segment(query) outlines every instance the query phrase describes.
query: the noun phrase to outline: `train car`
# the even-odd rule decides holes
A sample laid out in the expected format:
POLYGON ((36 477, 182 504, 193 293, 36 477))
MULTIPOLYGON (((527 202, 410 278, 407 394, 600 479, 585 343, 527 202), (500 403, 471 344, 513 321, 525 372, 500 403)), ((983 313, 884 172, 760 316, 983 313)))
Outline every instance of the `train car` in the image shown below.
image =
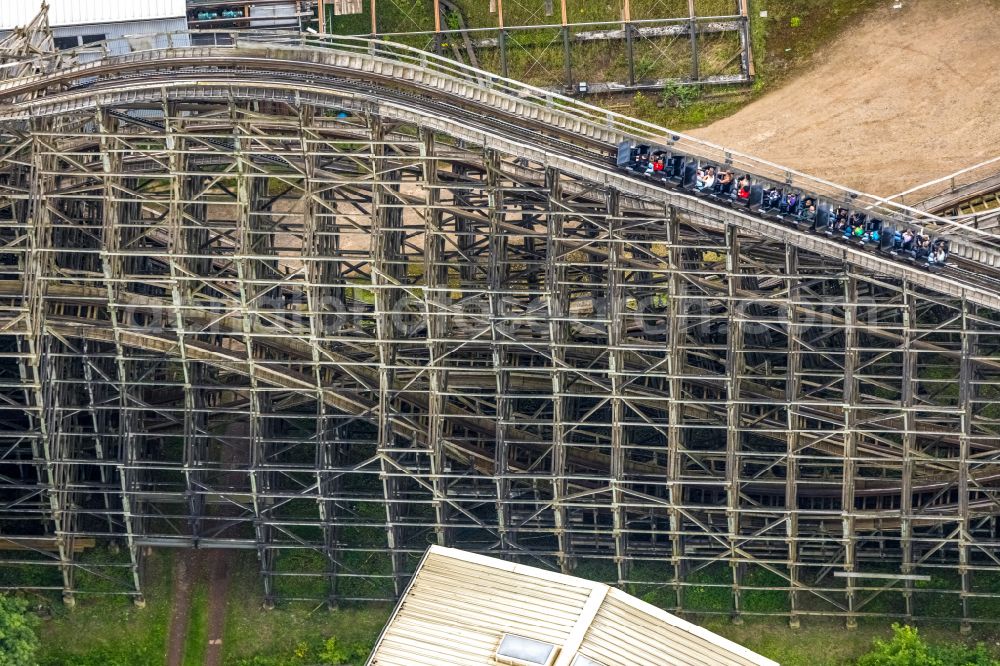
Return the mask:
POLYGON ((728 165, 700 159, 669 148, 637 143, 627 140, 617 146, 616 167, 632 176, 643 178, 664 187, 707 199, 716 203, 742 209, 748 213, 793 227, 802 232, 812 233, 868 251, 875 252, 899 261, 911 263, 927 270, 936 270, 947 266, 948 240, 943 238, 932 238, 921 229, 904 223, 892 224, 865 211, 851 208, 849 203, 835 200, 747 173, 738 173, 728 165))

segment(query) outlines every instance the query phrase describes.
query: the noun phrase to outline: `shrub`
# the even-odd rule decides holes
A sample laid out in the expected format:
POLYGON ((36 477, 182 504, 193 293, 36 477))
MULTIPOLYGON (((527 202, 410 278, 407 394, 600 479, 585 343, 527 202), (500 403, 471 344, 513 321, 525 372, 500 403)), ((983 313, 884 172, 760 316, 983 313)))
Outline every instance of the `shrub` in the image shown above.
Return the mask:
POLYGON ((992 658, 982 644, 972 647, 957 644, 939 645, 929 645, 919 634, 917 628, 893 624, 893 638, 888 641, 876 640, 873 649, 858 660, 857 666, 1000 666, 1000 661, 992 658))
POLYGON ((363 642, 345 643, 339 641, 334 637, 330 637, 324 644, 319 654, 322 665, 337 666, 356 663, 363 663, 371 650, 371 646, 363 642))
POLYGON ((684 85, 676 83, 667 83, 661 91, 661 100, 664 105, 674 108, 687 108, 699 99, 701 95, 701 90, 699 86, 695 85, 684 85))
POLYGON ((34 630, 34 617, 27 614, 27 605, 23 600, 5 595, 0 595, 0 666, 34 666, 36 653, 38 648, 38 640, 34 630))

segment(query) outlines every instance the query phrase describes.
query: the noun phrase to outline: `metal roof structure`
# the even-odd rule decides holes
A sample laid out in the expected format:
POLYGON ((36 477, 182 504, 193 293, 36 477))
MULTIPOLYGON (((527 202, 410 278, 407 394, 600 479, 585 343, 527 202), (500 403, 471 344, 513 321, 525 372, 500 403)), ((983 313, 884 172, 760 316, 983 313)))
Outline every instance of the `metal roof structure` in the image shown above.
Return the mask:
POLYGON ((777 666, 776 662, 608 585, 459 550, 434 545, 429 548, 369 658, 368 666, 490 666, 501 664, 560 666, 777 666), (520 651, 523 657, 509 656, 520 651))
MULTIPOLYGON (((142 0, 137 2, 129 0, 48 0, 50 26, 54 27, 76 25, 117 23, 135 21, 156 20, 186 16, 186 0, 142 0)), ((0 30, 7 30, 29 24, 40 11, 43 0, 3 0, 0 4, 0 30)))

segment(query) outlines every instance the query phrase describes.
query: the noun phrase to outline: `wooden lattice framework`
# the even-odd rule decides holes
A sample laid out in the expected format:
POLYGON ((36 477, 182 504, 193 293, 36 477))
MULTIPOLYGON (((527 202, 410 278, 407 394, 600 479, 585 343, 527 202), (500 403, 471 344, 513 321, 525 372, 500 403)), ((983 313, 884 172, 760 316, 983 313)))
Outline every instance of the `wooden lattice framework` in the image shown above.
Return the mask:
POLYGON ((540 133, 532 146, 500 117, 481 122, 455 102, 374 88, 363 95, 339 78, 299 80, 278 64, 299 56, 304 68, 322 55, 310 47, 229 43, 229 72, 196 47, 137 58, 140 84, 119 61, 26 78, 0 92, 0 304, 0 534, 8 587, 38 587, 73 595, 114 591, 141 597, 144 547, 240 548, 257 551, 266 599, 367 600, 397 597, 428 543, 449 545, 603 578, 678 610, 752 614, 774 593, 793 625, 803 616, 942 618, 970 623, 995 619, 998 574, 1000 311, 988 290, 944 282, 917 269, 868 267, 838 246, 752 224, 749 217, 599 171, 607 153, 540 133), (274 66, 265 76, 239 60, 263 47, 274 66), (117 557, 97 564, 86 556, 90 544, 119 547, 117 557), (725 608, 703 608, 704 589, 725 590, 725 608))

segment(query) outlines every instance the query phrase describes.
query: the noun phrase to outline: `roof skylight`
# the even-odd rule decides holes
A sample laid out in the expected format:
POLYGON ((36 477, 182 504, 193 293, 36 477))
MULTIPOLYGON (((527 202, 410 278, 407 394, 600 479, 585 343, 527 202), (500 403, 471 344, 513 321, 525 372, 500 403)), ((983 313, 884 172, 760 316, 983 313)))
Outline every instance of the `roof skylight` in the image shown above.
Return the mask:
POLYGON ((496 654, 498 661, 519 666, 549 666, 553 661, 557 651, 556 646, 550 643, 512 634, 505 634, 502 639, 497 649, 496 654))

